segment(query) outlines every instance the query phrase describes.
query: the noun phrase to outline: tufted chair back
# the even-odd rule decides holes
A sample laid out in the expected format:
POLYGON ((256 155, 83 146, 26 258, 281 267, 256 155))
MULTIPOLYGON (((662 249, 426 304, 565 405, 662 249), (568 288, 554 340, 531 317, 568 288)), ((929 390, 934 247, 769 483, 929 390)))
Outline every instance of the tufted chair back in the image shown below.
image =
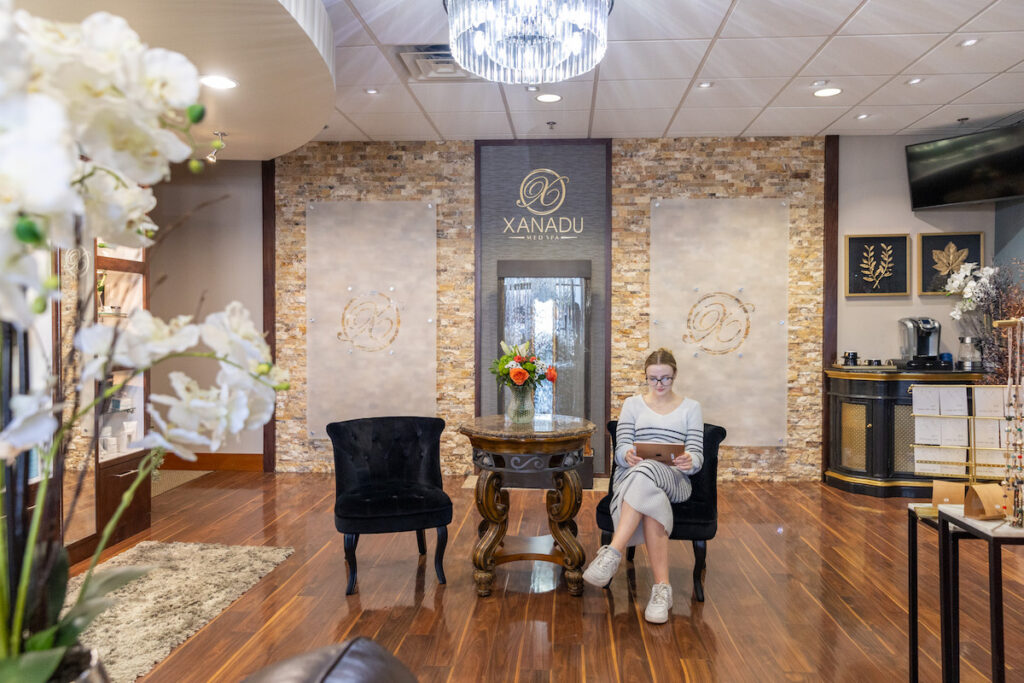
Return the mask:
POLYGON ((442 487, 440 460, 440 436, 445 426, 444 420, 439 418, 402 416, 365 418, 332 423, 326 427, 333 444, 337 492, 340 495, 362 488, 387 482, 411 482, 442 487))

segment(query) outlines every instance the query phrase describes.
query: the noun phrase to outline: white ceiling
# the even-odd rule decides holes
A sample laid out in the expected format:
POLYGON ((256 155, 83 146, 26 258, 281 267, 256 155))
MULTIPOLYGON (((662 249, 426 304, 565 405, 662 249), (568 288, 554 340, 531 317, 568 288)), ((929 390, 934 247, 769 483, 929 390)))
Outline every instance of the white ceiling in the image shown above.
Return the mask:
POLYGON ((1013 123, 1024 117, 1024 0, 617 0, 611 14, 607 55, 597 69, 573 81, 541 87, 564 97, 558 104, 541 104, 523 87, 484 83, 421 83, 411 79, 393 46, 448 43, 447 19, 441 0, 323 0, 334 28, 337 91, 333 115, 317 140, 423 140, 576 137, 662 137, 681 136, 953 134, 1013 123), (844 90, 833 98, 814 98, 812 83, 820 79, 844 90), (979 39, 974 47, 959 47, 966 38, 979 39), (698 89, 700 81, 712 81, 712 88, 698 89), (906 84, 913 76, 924 79, 917 85, 906 84))

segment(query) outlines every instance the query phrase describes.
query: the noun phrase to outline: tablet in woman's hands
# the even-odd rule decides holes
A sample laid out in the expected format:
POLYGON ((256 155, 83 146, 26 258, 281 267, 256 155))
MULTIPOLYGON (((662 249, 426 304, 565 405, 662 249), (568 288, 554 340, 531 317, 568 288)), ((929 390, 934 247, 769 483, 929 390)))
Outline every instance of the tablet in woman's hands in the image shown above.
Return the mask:
POLYGON ((674 466, 673 455, 682 455, 685 451, 685 443, 665 443, 645 442, 637 441, 632 445, 635 447, 637 456, 643 459, 650 459, 655 460, 669 466, 674 466))

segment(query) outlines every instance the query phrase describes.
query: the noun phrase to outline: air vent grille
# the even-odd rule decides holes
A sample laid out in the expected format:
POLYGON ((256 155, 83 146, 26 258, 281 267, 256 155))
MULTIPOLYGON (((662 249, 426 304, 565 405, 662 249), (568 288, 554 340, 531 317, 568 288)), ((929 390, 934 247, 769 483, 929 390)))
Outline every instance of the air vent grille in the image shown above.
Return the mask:
POLYGON ((407 68, 411 80, 422 82, 455 82, 478 81, 482 79, 461 68, 452 56, 449 45, 408 45, 394 47, 395 53, 407 68))

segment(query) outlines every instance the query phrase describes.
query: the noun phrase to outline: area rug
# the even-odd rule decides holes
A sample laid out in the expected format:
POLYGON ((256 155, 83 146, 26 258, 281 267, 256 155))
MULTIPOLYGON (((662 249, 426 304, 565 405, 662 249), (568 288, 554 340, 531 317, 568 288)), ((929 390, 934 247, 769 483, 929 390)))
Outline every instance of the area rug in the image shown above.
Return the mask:
MULTIPOLYGON (((117 603, 97 618, 81 637, 83 643, 98 650, 112 683, 129 683, 149 671, 175 648, 202 628, 291 554, 292 548, 191 543, 167 543, 145 541, 99 565, 97 572, 112 566, 149 566, 154 568, 148 574, 110 594, 117 603)), ((70 580, 67 604, 73 603, 84 576, 80 575, 70 580)))

